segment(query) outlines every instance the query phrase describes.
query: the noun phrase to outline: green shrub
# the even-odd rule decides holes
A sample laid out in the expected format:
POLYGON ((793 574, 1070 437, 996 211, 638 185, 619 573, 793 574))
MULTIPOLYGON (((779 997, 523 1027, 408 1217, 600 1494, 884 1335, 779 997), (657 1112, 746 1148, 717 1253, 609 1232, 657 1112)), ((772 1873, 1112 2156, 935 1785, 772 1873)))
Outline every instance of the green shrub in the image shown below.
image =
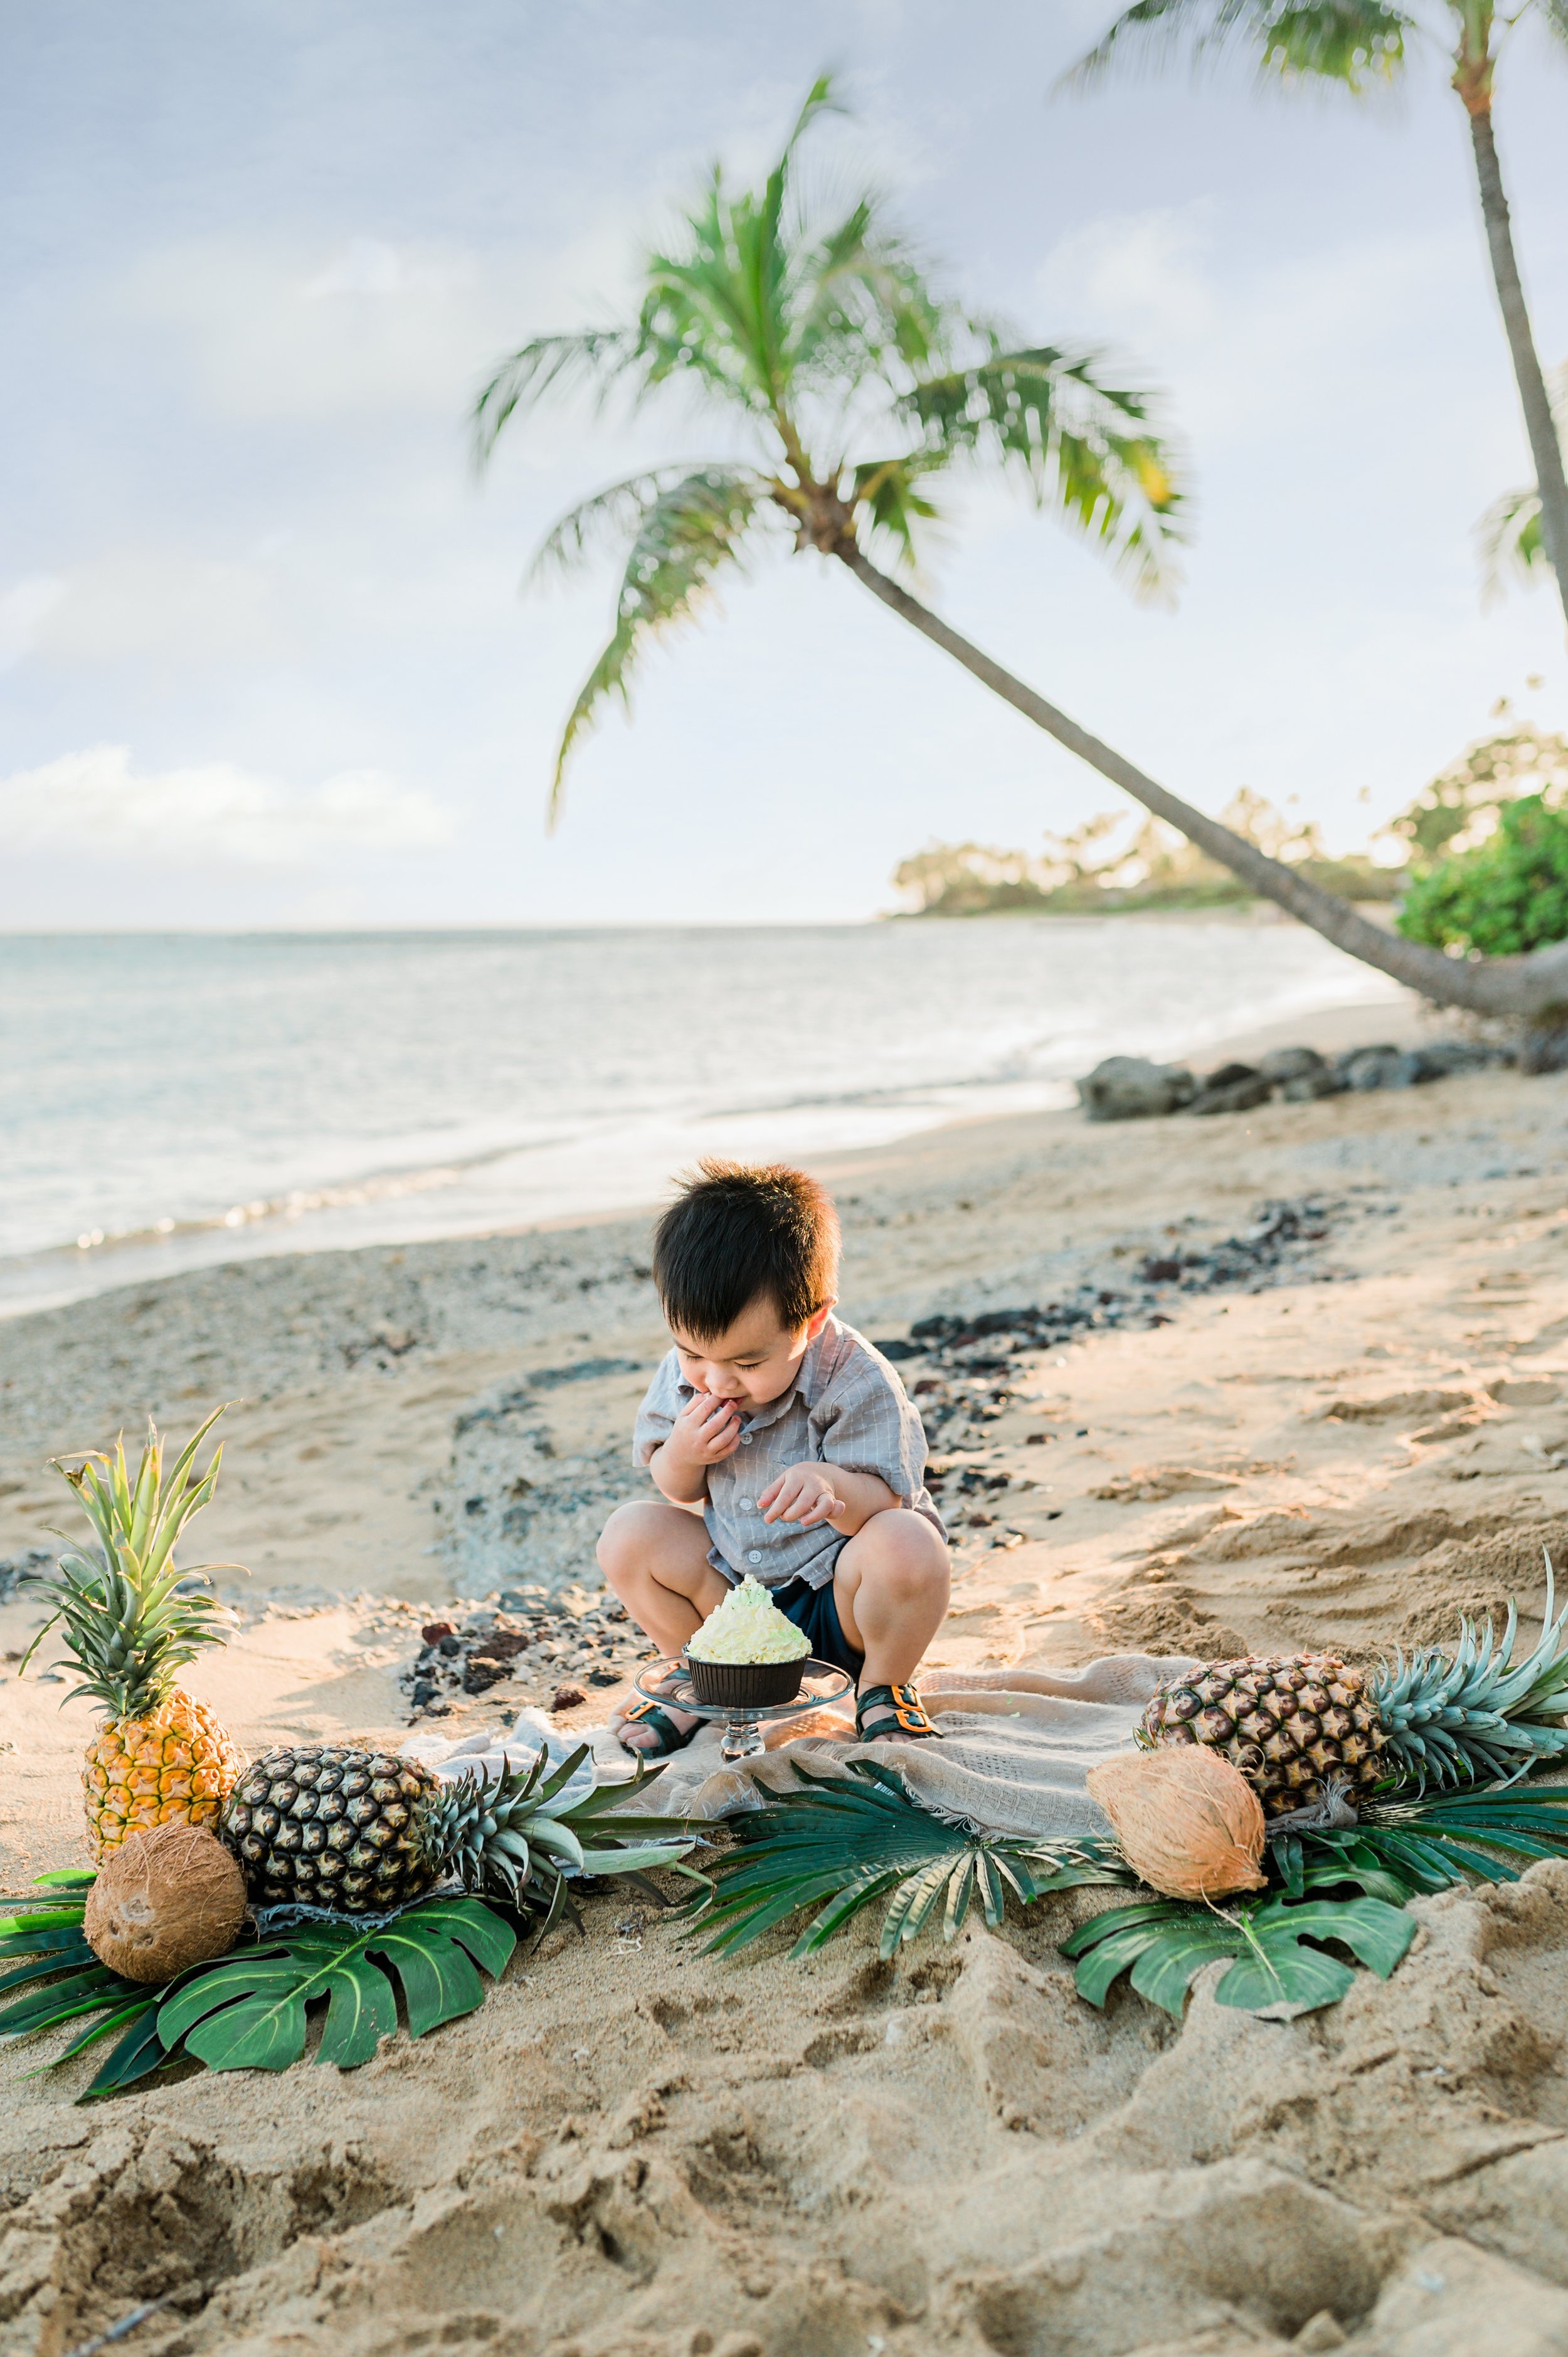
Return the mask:
POLYGON ((1416 877, 1407 892, 1398 917, 1399 931, 1414 941, 1489 956, 1520 953, 1568 939, 1568 810, 1554 810, 1537 793, 1501 804, 1495 832, 1475 848, 1444 860, 1416 877))

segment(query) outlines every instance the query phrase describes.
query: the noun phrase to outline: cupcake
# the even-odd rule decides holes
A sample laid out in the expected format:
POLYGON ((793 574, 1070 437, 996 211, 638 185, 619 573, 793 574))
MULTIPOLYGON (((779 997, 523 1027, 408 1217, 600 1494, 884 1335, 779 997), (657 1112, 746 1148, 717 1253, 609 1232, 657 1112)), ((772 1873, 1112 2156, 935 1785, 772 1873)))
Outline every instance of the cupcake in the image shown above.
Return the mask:
POLYGON ((685 1645, 685 1659, 696 1701, 712 1706, 758 1707, 792 1701, 799 1694, 810 1649, 807 1636, 774 1605, 765 1587, 749 1577, 728 1593, 685 1645))

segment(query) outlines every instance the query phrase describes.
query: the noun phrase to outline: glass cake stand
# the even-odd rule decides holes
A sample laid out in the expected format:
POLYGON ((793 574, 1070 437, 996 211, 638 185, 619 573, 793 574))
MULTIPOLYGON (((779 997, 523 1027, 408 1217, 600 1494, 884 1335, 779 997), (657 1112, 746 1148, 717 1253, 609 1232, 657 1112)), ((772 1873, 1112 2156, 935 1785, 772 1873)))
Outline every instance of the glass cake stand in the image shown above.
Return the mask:
POLYGON ((845 1699, 854 1689, 854 1678, 847 1672, 811 1657, 805 1663, 801 1693, 793 1700, 782 1704, 745 1706, 706 1704, 697 1701, 683 1663, 677 1658, 665 1658, 647 1665, 633 1684, 639 1696, 704 1719, 723 1721, 721 1756, 727 1764, 760 1756, 765 1750, 763 1723, 787 1720, 845 1699), (660 1693, 660 1685, 673 1677, 674 1684, 660 1693))

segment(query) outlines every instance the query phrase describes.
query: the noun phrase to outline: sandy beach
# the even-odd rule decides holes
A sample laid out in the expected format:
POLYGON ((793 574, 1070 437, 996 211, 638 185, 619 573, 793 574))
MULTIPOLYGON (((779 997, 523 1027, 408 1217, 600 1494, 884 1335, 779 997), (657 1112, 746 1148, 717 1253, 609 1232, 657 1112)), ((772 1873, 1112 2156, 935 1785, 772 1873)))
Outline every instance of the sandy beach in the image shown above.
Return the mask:
MULTIPOLYGON (((77 2110, 89 2065, 38 2077, 33 2045, 0 2056, 0 2351, 60 2357, 147 2298, 173 2297, 127 2343, 133 2357, 381 2357, 424 2348, 478 2357, 1244 2357, 1342 2346, 1369 2357, 1568 2352, 1568 1868, 1546 1864, 1509 1886, 1421 1903, 1415 1948, 1386 1986, 1364 1973, 1343 2005, 1291 2025, 1221 2011, 1201 1986, 1180 2029, 1123 1990, 1101 2016, 1078 2000, 1058 1949, 1083 1896, 878 1964, 870 1918, 803 1965, 777 1934, 734 1964, 704 1959, 639 1899, 611 1894, 517 1964, 478 2014, 350 2072, 303 2066, 279 2079, 205 2075, 77 2110)), ((958 1576, 933 1662, 975 1669, 1078 1663, 1101 1654, 1426 1644, 1514 1597, 1540 1620, 1546 1551, 1568 1564, 1568 1080, 1489 1071, 1408 1091, 1097 1128, 1069 1112, 959 1125, 817 1166, 839 1196, 846 1242, 842 1315, 875 1338, 901 1338, 918 1318, 1155 1285, 1146 1269, 1244 1232, 1265 1200, 1309 1206, 1301 1245, 1257 1285, 1165 1286, 1159 1315, 1018 1359, 980 1425, 935 1450, 958 1576)), ((46 1459, 156 1418, 177 1434, 227 1399, 223 1482, 197 1551, 250 1566, 217 1576, 240 1620, 233 1641, 188 1676, 252 1751, 285 1736, 407 1738, 420 1623, 510 1588, 594 1609, 593 1537, 610 1504, 642 1487, 627 1460, 630 1412, 664 1346, 641 1214, 479 1239, 252 1261, 109 1293, 0 1326, 0 1564, 23 1566, 70 1504, 46 1459)), ((91 1714, 16 1664, 38 1616, 0 1568, 0 1889, 82 1858, 76 1771, 91 1714)), ((585 1656, 562 1641, 488 1692, 443 1697, 442 1732, 496 1727, 579 1677, 585 1656)), ((1323 1046, 1399 1034, 1380 1009, 1291 1027, 1323 1046)), ((604 1678, 555 1717, 566 1728, 602 1720, 618 1689, 604 1678)))

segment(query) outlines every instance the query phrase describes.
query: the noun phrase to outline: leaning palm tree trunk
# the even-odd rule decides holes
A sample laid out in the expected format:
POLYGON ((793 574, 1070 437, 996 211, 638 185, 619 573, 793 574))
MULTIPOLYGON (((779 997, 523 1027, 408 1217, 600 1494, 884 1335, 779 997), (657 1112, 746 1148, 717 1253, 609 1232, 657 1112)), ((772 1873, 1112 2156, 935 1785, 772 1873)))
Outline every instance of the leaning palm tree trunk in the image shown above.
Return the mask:
POLYGON ((1315 885, 1230 829, 1168 791, 983 652, 875 566, 854 542, 845 536, 832 550, 871 592, 1017 711, 1262 894, 1337 946, 1437 1003, 1539 1024, 1568 1014, 1568 942, 1524 956, 1468 962, 1385 931, 1348 902, 1315 885))
POLYGON ((1488 82, 1483 95, 1473 99, 1460 84, 1468 114, 1483 216, 1492 269, 1536 472, 1541 539, 1568 619, 1568 481, 1550 398, 1534 340, 1513 244, 1510 218, 1493 132, 1488 82))

